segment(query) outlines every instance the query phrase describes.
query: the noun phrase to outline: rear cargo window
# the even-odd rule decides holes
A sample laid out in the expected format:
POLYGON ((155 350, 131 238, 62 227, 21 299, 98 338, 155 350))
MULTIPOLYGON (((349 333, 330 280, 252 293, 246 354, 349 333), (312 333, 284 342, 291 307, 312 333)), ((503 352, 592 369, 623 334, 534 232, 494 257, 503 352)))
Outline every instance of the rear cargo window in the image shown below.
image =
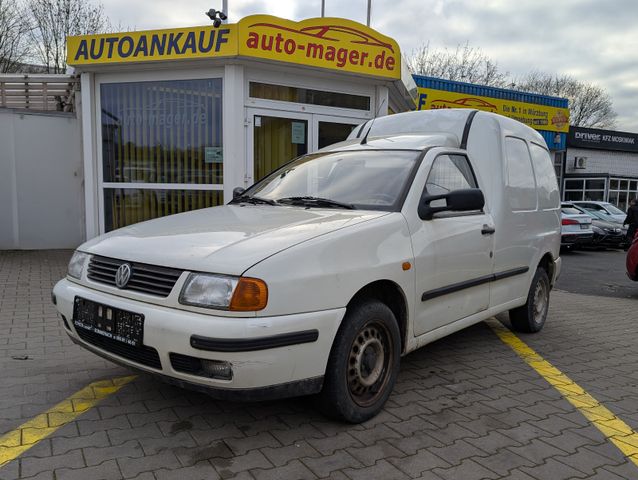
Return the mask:
POLYGON ((568 215, 576 215, 584 213, 575 208, 571 207, 563 207, 561 210, 562 213, 568 215))
POLYGON ((532 168, 530 155, 526 142, 518 138, 511 137, 507 137, 505 141, 506 146, 507 190, 507 195, 509 206, 512 211, 528 210, 535 210, 537 201, 534 174, 532 168))
POLYGON ((530 150, 538 192, 538 197, 539 209, 550 209, 557 208, 560 201, 557 181, 555 171, 548 151, 544 148, 531 142, 530 150))

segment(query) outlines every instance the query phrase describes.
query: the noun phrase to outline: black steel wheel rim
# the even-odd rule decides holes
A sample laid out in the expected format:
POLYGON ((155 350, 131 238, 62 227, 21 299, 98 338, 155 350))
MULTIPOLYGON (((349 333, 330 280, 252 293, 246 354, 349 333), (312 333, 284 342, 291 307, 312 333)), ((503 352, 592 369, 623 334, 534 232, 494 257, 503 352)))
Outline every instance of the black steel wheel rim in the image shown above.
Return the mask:
POLYGON ((389 331, 385 325, 378 321, 371 321, 360 329, 352 343, 348 357, 347 374, 348 389, 351 397, 356 404, 362 407, 368 407, 375 404, 384 393, 388 384, 393 367, 394 357, 394 349, 389 331))

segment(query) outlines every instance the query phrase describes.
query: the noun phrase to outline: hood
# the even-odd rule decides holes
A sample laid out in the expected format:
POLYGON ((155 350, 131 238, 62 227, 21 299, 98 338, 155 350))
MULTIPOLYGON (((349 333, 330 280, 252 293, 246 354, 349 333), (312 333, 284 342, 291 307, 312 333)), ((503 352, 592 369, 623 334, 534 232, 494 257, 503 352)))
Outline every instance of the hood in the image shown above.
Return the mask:
POLYGON ((239 275, 256 263, 294 245, 333 231, 386 215, 389 212, 306 208, 282 206, 254 205, 227 205, 183 213, 132 225, 95 238, 82 245, 79 249, 88 253, 125 260, 189 270, 239 275))
POLYGON ((600 228, 610 228, 614 229, 617 228, 622 230, 623 229, 623 225, 619 222, 612 222, 599 219, 592 219, 592 225, 596 226, 600 228))

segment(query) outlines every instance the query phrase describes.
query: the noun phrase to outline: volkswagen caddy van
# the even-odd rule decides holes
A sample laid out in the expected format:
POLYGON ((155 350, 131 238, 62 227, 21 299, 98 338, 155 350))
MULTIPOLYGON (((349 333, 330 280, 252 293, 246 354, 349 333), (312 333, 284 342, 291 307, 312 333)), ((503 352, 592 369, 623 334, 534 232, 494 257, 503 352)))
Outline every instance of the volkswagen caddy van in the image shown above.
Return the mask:
POLYGON ((558 188, 550 154, 541 135, 521 123, 492 113, 462 109, 411 112, 375 119, 356 128, 348 140, 291 161, 246 190, 238 189, 228 205, 188 212, 140 223, 102 235, 81 245, 70 260, 67 277, 56 284, 53 294, 66 333, 79 345, 114 362, 155 375, 175 384, 203 390, 218 398, 253 400, 315 394, 326 413, 350 422, 361 422, 379 413, 392 391, 402 356, 437 339, 503 312, 508 312, 514 329, 538 333, 546 321, 551 289, 560 271, 560 209, 558 188))

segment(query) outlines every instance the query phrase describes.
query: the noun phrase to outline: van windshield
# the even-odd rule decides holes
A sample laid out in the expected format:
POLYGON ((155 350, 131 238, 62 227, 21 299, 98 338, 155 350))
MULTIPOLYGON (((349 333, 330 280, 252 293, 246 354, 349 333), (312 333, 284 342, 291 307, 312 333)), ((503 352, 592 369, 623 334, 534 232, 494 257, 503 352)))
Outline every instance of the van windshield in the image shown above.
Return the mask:
POLYGON ((305 155, 285 165, 268 176, 246 191, 242 198, 256 197, 261 200, 272 201, 276 204, 325 207, 394 211, 400 209, 413 171, 417 166, 420 151, 377 150, 373 151, 339 152, 305 155))

